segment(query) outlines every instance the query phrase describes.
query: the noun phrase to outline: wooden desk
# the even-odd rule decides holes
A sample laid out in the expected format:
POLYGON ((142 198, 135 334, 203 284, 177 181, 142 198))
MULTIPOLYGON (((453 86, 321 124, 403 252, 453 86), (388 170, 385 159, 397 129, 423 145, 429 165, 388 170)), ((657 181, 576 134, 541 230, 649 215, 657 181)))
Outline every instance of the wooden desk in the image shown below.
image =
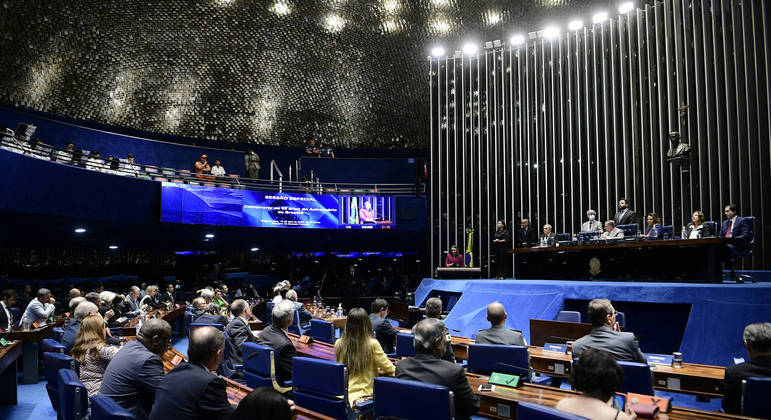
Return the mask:
POLYGON ((584 279, 593 278, 644 279, 648 281, 673 281, 719 283, 722 281, 722 263, 726 254, 724 250, 726 245, 742 243, 740 239, 718 237, 716 238, 665 240, 642 240, 594 243, 590 244, 512 249, 506 251, 515 255, 515 274, 518 279, 584 279), (682 264, 682 261, 698 261, 703 262, 699 264, 682 264), (648 262, 655 261, 655 265, 648 262))
POLYGON ((396 320, 410 328, 416 324, 419 321, 424 318, 425 310, 422 308, 411 306, 405 302, 395 301, 389 301, 389 318, 396 320))
POLYGON ((682 368, 674 368, 670 366, 652 366, 654 378, 654 388, 660 390, 680 392, 709 397, 722 398, 725 371, 725 367, 687 363, 683 363, 682 368))
POLYGON ((313 302, 305 302, 304 305, 305 309, 311 313, 314 318, 323 320, 329 322, 333 323, 334 327, 338 329, 343 329, 345 326, 347 321, 347 317, 335 317, 330 313, 326 313, 322 312, 311 303, 313 302))
POLYGON ((37 384, 39 379, 38 370, 38 365, 39 357, 38 344, 41 340, 52 336, 56 321, 28 331, 22 331, 20 326, 8 332, 0 333, 0 337, 4 338, 9 341, 14 340, 22 341, 23 365, 23 384, 37 384))
POLYGON ((310 344, 306 344, 299 341, 299 336, 295 334, 289 333, 290 338, 294 345, 298 355, 332 361, 335 361, 334 350, 334 346, 330 344, 318 341, 315 341, 310 344))
MULTIPOLYGON (((480 396, 480 409, 477 415, 497 419, 515 419, 517 404, 521 402, 529 402, 554 407, 561 399, 571 397, 578 394, 574 391, 531 384, 525 384, 518 388, 513 388, 496 385, 496 390, 492 392, 481 392, 477 391, 480 384, 487 383, 489 377, 471 374, 466 374, 472 390, 480 396)), ((670 413, 658 416, 660 420, 670 419, 677 420, 703 419, 707 420, 748 418, 714 412, 690 409, 675 406, 670 413)))
MULTIPOLYGON (((4 406, 17 405, 17 377, 18 367, 17 360, 22 354, 23 345, 21 341, 10 342, 6 347, 0 349, 0 405, 4 406)), ((37 368, 34 372, 37 373, 37 368)))

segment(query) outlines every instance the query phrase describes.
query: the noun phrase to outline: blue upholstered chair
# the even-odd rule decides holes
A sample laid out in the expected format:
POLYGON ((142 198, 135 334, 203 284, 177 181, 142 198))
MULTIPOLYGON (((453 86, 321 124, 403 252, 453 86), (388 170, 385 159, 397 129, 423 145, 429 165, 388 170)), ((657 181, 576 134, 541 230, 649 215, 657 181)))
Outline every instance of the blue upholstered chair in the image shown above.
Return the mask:
POLYGON ((90 420, 133 420, 135 419, 134 415, 119 405, 112 399, 109 397, 100 395, 91 396, 91 415, 90 420))
POLYGON ((201 327, 210 326, 215 328, 221 331, 224 331, 224 327, 222 324, 218 324, 198 323, 190 323, 189 326, 188 330, 191 331, 196 328, 201 327))
POLYGON ((560 311, 557 317, 557 321, 567 322, 580 323, 581 321, 581 316, 580 312, 576 311, 560 311))
POLYGON ((278 383, 275 372, 276 371, 275 352, 272 348, 258 344, 249 342, 245 342, 242 346, 243 364, 243 373, 247 386, 254 389, 265 386, 272 387, 278 391, 283 393, 291 390, 292 383, 289 381, 282 384, 278 383))
POLYGON ((624 380, 619 391, 623 393, 631 392, 634 393, 648 395, 654 395, 653 390, 652 372, 649 365, 645 363, 622 361, 618 362, 624 372, 624 380))
POLYGON ((88 417, 88 394, 85 386, 79 379, 79 375, 75 371, 68 369, 60 369, 58 373, 58 382, 59 404, 60 409, 59 415, 62 420, 80 420, 88 417))
POLYGON ((592 239, 595 238, 599 237, 600 233, 595 231, 591 232, 579 232, 578 234, 578 238, 580 242, 587 242, 592 239))
POLYGON ((64 354, 56 352, 43 352, 44 374, 46 382, 46 390, 49 396, 50 401, 54 410, 58 413, 60 412, 59 403, 59 391, 58 382, 59 380, 58 373, 60 369, 68 369, 79 373, 79 364, 76 359, 64 354))
POLYGON ((60 327, 54 327, 53 330, 53 334, 52 338, 56 341, 60 343, 63 337, 64 329, 60 327))
POLYGON ((706 221, 705 220, 704 225, 709 228, 709 229, 715 237, 719 237, 720 235, 720 226, 717 222, 713 221, 706 221))
POLYGON ((357 412, 351 408, 348 397, 348 369, 344 364, 320 359, 303 357, 294 357, 292 361, 292 372, 293 398, 295 403, 300 406, 336 419, 353 419, 372 410, 373 406, 371 402, 357 407, 357 412))
POLYGON ((454 418, 454 394, 448 387, 408 380, 386 377, 376 377, 374 381, 374 417, 388 416, 410 420, 434 419, 441 420, 454 418))
POLYGON ((189 330, 190 326, 193 322, 194 316, 192 312, 188 311, 186 311, 184 317, 185 315, 185 331, 186 335, 189 335, 189 330))
POLYGON ((243 365, 239 364, 233 364, 230 357, 230 341, 227 332, 223 331, 222 333, 224 337, 225 346, 221 362, 221 366, 223 366, 227 369, 223 369, 223 372, 226 372, 228 369, 232 371, 240 371, 243 369, 243 365))
POLYGON ((663 227, 662 225, 661 235, 661 239, 673 239, 674 237, 674 226, 672 225, 664 225, 663 227))
POLYGON ((490 344, 469 344, 468 351, 467 367, 469 372, 484 374, 489 374, 495 370, 502 373, 509 373, 518 375, 524 379, 528 379, 530 374, 528 350, 527 346, 496 345, 490 344), (496 370, 496 366, 500 364, 504 364, 509 366, 501 366, 496 370))
POLYGON ((638 225, 636 224, 625 224, 623 225, 617 225, 617 228, 621 229, 624 232, 625 238, 635 238, 638 232, 638 225))
POLYGON ((325 342, 330 344, 334 344, 335 340, 335 331, 334 324, 327 321, 322 320, 318 319, 312 319, 310 325, 310 335, 314 340, 319 341, 325 342))
POLYGON ((17 326, 20 322, 22 313, 21 309, 16 307, 12 307, 11 309, 10 307, 10 312, 17 326))
POLYGON ((560 242, 570 242, 571 240, 571 235, 568 233, 559 233, 555 236, 557 236, 557 241, 560 242))
POLYGON ((414 337, 412 334, 404 333, 397 333, 396 340, 396 357, 398 358, 416 356, 416 351, 414 345, 414 337))
POLYGON ((626 326, 625 312, 617 312, 616 315, 616 321, 619 325, 620 327, 625 328, 626 326))
POLYGON ((545 406, 529 402, 519 402, 517 405, 517 414, 516 418, 519 420, 585 420, 588 418, 558 410, 555 408, 545 406))
POLYGON ((267 303, 266 301, 266 311, 267 325, 272 325, 272 312, 275 305, 272 301, 268 301, 267 303))
POLYGON ((291 325, 289 326, 288 331, 295 334, 300 335, 304 335, 306 330, 303 328, 300 322, 299 312, 296 309, 293 313, 293 321, 291 325))
POLYGON ((752 282, 756 282, 751 276, 745 275, 737 276, 734 267, 741 259, 752 255, 755 241, 754 228, 755 230, 755 217, 749 216, 744 218, 749 225, 750 226, 749 239, 747 246, 743 247, 737 247, 733 245, 728 245, 731 252, 728 261, 728 266, 730 270, 730 275, 732 280, 742 283, 748 280, 752 282))
POLYGON ((771 407, 766 400, 771 394, 771 378, 766 378, 752 377, 747 379, 743 385, 743 393, 742 414, 748 416, 763 418, 771 418, 771 407))
POLYGON ((52 339, 47 338, 40 341, 40 346, 41 352, 47 352, 58 353, 65 354, 65 346, 57 341, 52 339))

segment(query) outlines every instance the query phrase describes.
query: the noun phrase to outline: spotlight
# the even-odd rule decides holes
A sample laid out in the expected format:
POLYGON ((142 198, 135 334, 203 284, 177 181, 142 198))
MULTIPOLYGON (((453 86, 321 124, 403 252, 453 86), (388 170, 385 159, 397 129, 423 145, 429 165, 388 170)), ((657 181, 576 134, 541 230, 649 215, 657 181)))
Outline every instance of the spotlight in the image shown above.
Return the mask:
POLYGON ((255 247, 253 247, 249 250, 251 250, 251 252, 255 252, 259 251, 259 248, 255 247))
POLYGON ((596 24, 602 23, 608 19, 608 15, 607 12, 599 12, 594 15, 592 19, 592 22, 596 24))
POLYGON ((524 35, 518 34, 517 35, 513 35, 510 40, 512 45, 519 45, 524 43, 525 42, 525 38, 524 35))
POLYGON ((568 28, 570 29, 568 30, 575 31, 581 29, 583 26, 583 21, 579 19, 578 20, 574 20, 570 22, 568 28))
POLYGON ((463 52, 469 55, 471 55, 477 52, 478 51, 478 47, 476 44, 472 43, 468 43, 463 46, 463 52))
POLYGON ((431 54, 434 57, 440 57, 445 55, 445 51, 444 48, 438 46, 433 48, 432 47, 431 54))
POLYGON ((80 234, 85 233, 87 230, 85 228, 79 227, 74 229, 74 232, 80 234))
POLYGON ((618 10, 620 14, 625 14, 631 11, 635 8, 635 6, 634 2, 630 1, 629 2, 625 2, 620 5, 618 10))
POLYGON ((215 236, 214 234, 208 233, 210 234, 206 234, 205 237, 209 239, 214 238, 215 236))
POLYGON ((558 37, 559 35, 559 28, 555 26, 549 26, 543 29, 543 37, 547 39, 553 39, 558 37))
POLYGON ((117 245, 111 245, 108 247, 110 250, 114 250, 118 249, 118 246, 117 245))

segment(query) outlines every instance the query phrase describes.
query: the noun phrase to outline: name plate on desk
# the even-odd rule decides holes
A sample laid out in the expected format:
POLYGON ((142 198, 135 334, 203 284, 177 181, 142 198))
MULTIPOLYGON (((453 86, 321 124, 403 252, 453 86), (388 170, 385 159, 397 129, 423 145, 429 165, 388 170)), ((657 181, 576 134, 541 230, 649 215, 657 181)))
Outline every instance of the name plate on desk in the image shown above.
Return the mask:
POLYGON ((673 359, 673 355, 653 354, 645 354, 648 364, 661 365, 672 366, 673 359))
POLYGON ((548 343, 544 343, 543 350, 546 351, 554 352, 563 353, 563 354, 567 352, 567 345, 565 344, 560 344, 550 343, 546 342, 548 343))
POLYGON ((181 356, 177 355, 175 355, 175 357, 171 360, 171 364, 175 366, 179 365, 179 363, 183 360, 181 356))

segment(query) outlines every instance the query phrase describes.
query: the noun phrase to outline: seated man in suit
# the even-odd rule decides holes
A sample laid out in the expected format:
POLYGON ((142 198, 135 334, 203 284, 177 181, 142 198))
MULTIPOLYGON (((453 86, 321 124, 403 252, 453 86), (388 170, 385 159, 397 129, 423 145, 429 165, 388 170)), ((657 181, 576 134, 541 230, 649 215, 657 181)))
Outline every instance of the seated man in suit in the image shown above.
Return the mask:
POLYGON ((510 330, 505 327, 505 321, 507 318, 507 314, 503 305, 498 302, 493 302, 487 306, 487 319, 491 324, 491 328, 479 331, 476 336, 475 343, 480 344, 514 345, 521 346, 525 346, 526 342, 521 332, 510 330))
MULTIPOLYGON (((432 297, 427 300, 425 310, 427 318, 433 318, 437 319, 441 321, 442 317, 442 300, 436 297, 432 297)), ((447 340, 446 350, 441 358, 448 361, 455 363, 456 361, 453 349, 450 340, 447 340)), ((448 335, 450 334, 445 325, 445 334, 448 335)))
POLYGON ((132 413, 137 420, 148 419, 155 399, 155 392, 164 375, 163 362, 160 356, 169 348, 171 333, 171 326, 164 320, 157 318, 149 318, 138 332, 135 341, 129 341, 114 357, 105 371, 99 394, 110 397, 121 406, 132 413))
POLYGON ((13 316, 10 310, 13 306, 18 298, 18 294, 15 290, 11 289, 7 289, 2 292, 2 300, 0 300, 0 330, 5 331, 9 330, 13 326, 14 322, 13 316))
POLYGON ((55 301, 51 294, 50 289, 42 288, 38 290, 36 298, 30 301, 23 314, 21 322, 25 322, 31 325, 34 322, 42 319, 45 320, 53 314, 55 309, 55 301))
POLYGON ((588 220, 582 224, 581 228, 581 232, 602 232, 603 230, 602 223, 596 220, 596 211, 591 209, 586 212, 586 215, 588 220))
POLYGON ((286 299, 292 302, 294 306, 296 311, 298 311, 301 325, 304 329, 310 328, 310 322, 313 316, 304 306, 304 305, 296 300, 298 299, 297 292, 293 289, 291 289, 286 292, 286 299))
POLYGON ((548 224, 545 224, 542 229, 543 233, 539 236, 539 243, 544 243, 548 246, 554 245, 556 241, 556 235, 553 231, 552 225, 548 224))
POLYGON ((194 319, 193 323, 214 324, 220 324, 224 326, 228 323, 227 319, 222 315, 220 313, 221 307, 215 303, 211 303, 206 305, 203 314, 194 319))
POLYGON ((402 379, 412 380, 449 387, 454 394, 455 414, 457 419, 467 419, 479 410, 480 404, 479 397, 470 389, 463 367, 457 365, 441 359, 441 355, 446 351, 446 337, 445 328, 442 322, 434 318, 427 318, 420 321, 413 327, 414 341, 416 355, 405 359, 397 363, 395 377, 402 379))
MULTIPOLYGON (((98 315, 99 311, 96 305, 90 302, 84 300, 75 306, 74 311, 74 320, 64 331, 62 336, 61 343, 65 348, 65 354, 68 354, 74 345, 82 320, 88 316, 93 315, 98 315)), ((72 300, 74 301, 80 298, 77 298, 72 300)))
MULTIPOLYGON (((258 343, 257 338, 253 335, 250 327, 247 322, 252 316, 251 308, 245 300, 241 299, 237 299, 231 305, 231 313, 234 317, 225 329, 230 345, 230 352, 229 357, 233 364, 242 364, 242 346, 244 342, 258 343)), ((218 305, 211 303, 207 307, 211 306, 218 307, 218 305)))
POLYGON ((726 367, 723 392, 723 408, 727 414, 741 414, 742 381, 750 377, 771 377, 771 322, 750 324, 744 328, 743 339, 750 361, 726 367))
POLYGON ((529 225, 529 218, 522 218, 520 228, 516 230, 515 235, 515 247, 530 247, 535 245, 538 239, 538 235, 537 228, 534 228, 529 225))
POLYGON ((79 304, 86 301, 85 297, 76 297, 68 301, 68 309, 69 315, 64 321, 62 325, 63 330, 68 330, 66 329, 76 321, 75 316, 75 310, 79 304))
POLYGON ((199 317, 205 313, 205 309, 207 305, 206 300, 200 297, 198 297, 192 300, 192 308, 193 320, 199 317))
POLYGON ((616 223, 612 220, 605 221, 605 231, 601 234, 600 238, 608 240, 613 239, 624 239, 624 231, 616 227, 616 223))
POLYGON ((123 304, 123 311, 126 316, 130 317, 134 317, 142 312, 139 303, 139 301, 141 294, 139 287, 135 286, 131 286, 128 293, 125 298, 123 304))
POLYGON ((595 348, 608 352, 618 361, 627 361, 647 363, 645 356, 641 351, 633 333, 619 331, 619 327, 616 321, 616 311, 608 299, 594 299, 589 303, 587 313, 593 327, 591 333, 575 341, 572 347, 572 354, 574 358, 579 358, 582 352, 589 348, 595 348))
POLYGON ((753 227, 746 218, 739 216, 738 211, 738 205, 729 203, 724 207, 724 213, 727 220, 723 221, 721 231, 723 237, 740 239, 744 242, 740 245, 727 245, 732 253, 737 252, 742 253, 747 251, 753 238, 753 227))
POLYGON ((386 300, 379 298, 374 300, 371 306, 371 311, 369 316, 376 338, 381 345, 383 351, 387 354, 395 351, 394 345, 397 332, 393 327, 391 323, 385 319, 389 311, 389 305, 386 300))
POLYGON ((296 354, 296 350, 288 335, 288 327, 292 324, 294 313, 294 306, 292 302, 283 300, 275 305, 272 312, 272 325, 262 330, 258 339, 258 343, 272 348, 276 351, 276 373, 277 381, 281 384, 292 379, 292 359, 296 354))
POLYGON ((228 400, 225 381, 212 373, 220 365, 225 349, 225 341, 221 332, 213 327, 199 327, 192 331, 189 338, 188 356, 190 361, 182 363, 169 372, 159 383, 155 393, 155 399, 150 416, 150 420, 179 419, 199 419, 203 420, 228 418, 233 410, 228 400))

